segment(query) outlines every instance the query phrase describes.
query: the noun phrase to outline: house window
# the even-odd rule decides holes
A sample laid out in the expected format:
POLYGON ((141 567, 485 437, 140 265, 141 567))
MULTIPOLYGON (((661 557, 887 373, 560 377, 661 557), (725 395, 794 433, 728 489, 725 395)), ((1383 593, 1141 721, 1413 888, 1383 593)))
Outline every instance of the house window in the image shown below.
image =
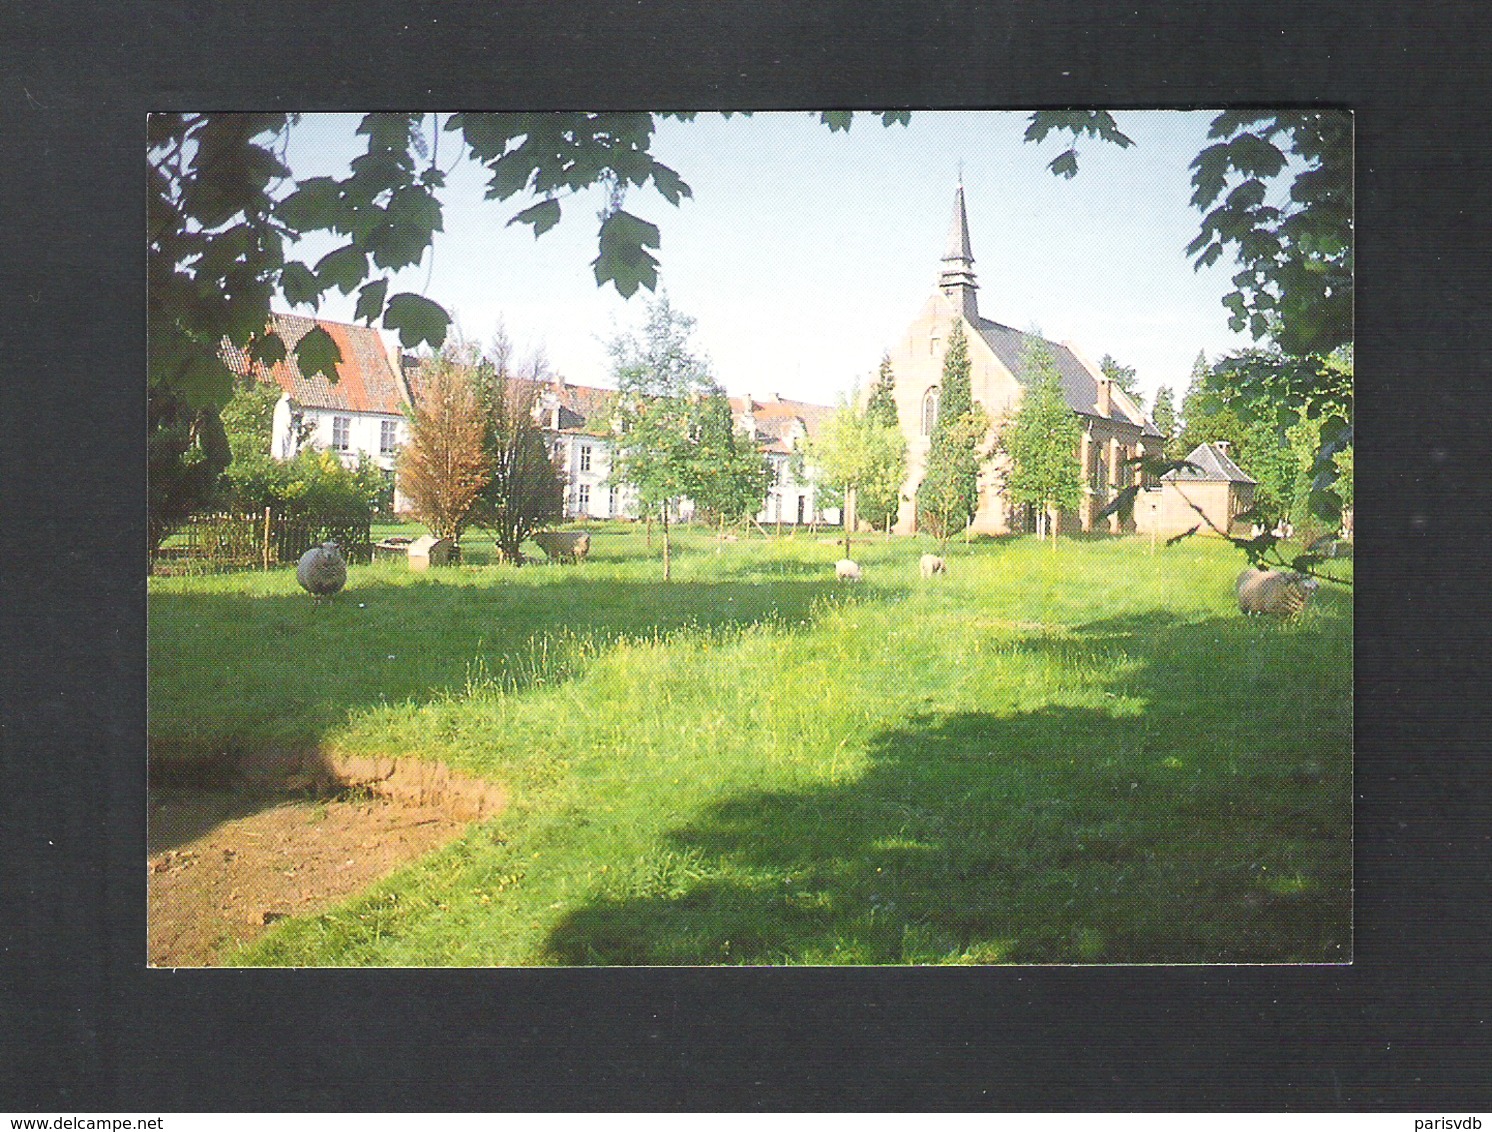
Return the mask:
POLYGON ((337 416, 333 420, 333 437, 332 444, 333 448, 339 451, 347 451, 350 447, 350 418, 337 416))
MULTIPOLYGON (((590 502, 590 485, 586 484, 578 485, 577 494, 578 510, 582 513, 588 513, 590 502)), ((588 449, 583 449, 584 452, 588 452, 588 449)))
POLYGON ((1095 455, 1091 484, 1094 492, 1101 496, 1107 492, 1107 464, 1101 453, 1095 455))
POLYGON ((931 436, 937 421, 939 405, 939 391, 938 387, 932 387, 925 393, 922 404, 921 419, 921 435, 931 436))
POLYGON ((592 448, 588 445, 582 445, 579 450, 579 471, 586 472, 591 470, 591 462, 592 448))
POLYGON ((608 502, 610 515, 614 516, 619 513, 619 488, 616 486, 610 486, 608 502))
POLYGON ((392 454, 395 450, 397 442, 397 422, 386 420, 380 423, 380 453, 384 455, 392 454))

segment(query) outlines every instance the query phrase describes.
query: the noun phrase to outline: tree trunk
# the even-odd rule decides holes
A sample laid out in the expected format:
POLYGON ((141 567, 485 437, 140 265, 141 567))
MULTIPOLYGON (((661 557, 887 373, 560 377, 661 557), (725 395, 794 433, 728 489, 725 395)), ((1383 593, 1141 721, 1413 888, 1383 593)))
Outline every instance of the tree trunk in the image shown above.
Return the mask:
POLYGON ((856 490, 852 487, 848 487, 845 493, 845 503, 843 516, 844 536, 844 555, 846 559, 851 559, 851 535, 856 518, 856 490))
POLYGON ((663 557, 663 581, 669 581, 671 574, 670 549, 668 523, 668 503, 665 501, 662 507, 661 518, 661 526, 663 557))
POLYGON ((645 517, 646 547, 650 549, 651 545, 652 516, 649 512, 645 517))

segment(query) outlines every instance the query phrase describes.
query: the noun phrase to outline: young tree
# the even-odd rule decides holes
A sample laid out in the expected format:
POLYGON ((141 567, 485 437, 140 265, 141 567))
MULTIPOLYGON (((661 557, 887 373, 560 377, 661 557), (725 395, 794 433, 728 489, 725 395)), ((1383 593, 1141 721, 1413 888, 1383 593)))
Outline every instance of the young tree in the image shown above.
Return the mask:
POLYGON ((899 511, 901 484, 905 477, 905 441, 901 438, 898 413, 894 396, 895 380, 889 356, 884 355, 877 379, 872 387, 866 405, 865 416, 868 426, 890 431, 894 436, 882 434, 873 442, 881 447, 883 453, 873 464, 873 473, 863 481, 857 490, 856 499, 857 516, 876 528, 884 526, 889 530, 899 511))
POLYGON ((529 359, 522 377, 514 373, 511 342, 500 327, 489 353, 475 369, 475 390, 484 424, 484 456, 489 479, 481 489, 474 510, 474 523, 491 533, 500 558, 516 565, 522 564, 521 545, 530 534, 563 517, 565 482, 550 456, 540 424, 535 417, 535 403, 542 382, 548 378, 548 365, 541 352, 529 359))
POLYGON ((471 523, 480 497, 491 476, 485 444, 486 425, 471 366, 457 359, 448 348, 424 369, 422 393, 408 412, 410 439, 399 454, 400 483, 416 517, 437 538, 448 538, 458 545, 461 535, 471 523))
MULTIPOLYGON (((1031 504, 1040 508, 1043 522, 1063 510, 1075 509, 1082 500, 1081 470, 1078 455, 1083 430, 1063 395, 1055 359, 1044 342, 1034 336, 1029 341, 1023 363, 1025 389, 1018 411, 1001 432, 1001 445, 1012 463, 1006 478, 1007 494, 1015 504, 1031 504)), ((1058 528, 1054 521, 1050 525, 1054 547, 1058 528)))
POLYGON ((650 305, 643 333, 620 335, 610 343, 613 373, 618 388, 621 431, 614 474, 617 480, 635 485, 644 512, 658 511, 662 525, 664 580, 671 578, 671 552, 668 527, 669 512, 699 479, 695 461, 699 404, 717 389, 704 360, 694 353, 690 342, 695 320, 675 310, 662 292, 650 305))
POLYGON ((919 525, 934 535, 942 545, 971 522, 978 503, 978 471, 984 459, 980 451, 988 426, 987 417, 973 405, 967 341, 961 321, 954 324, 944 359, 937 418, 932 435, 923 479, 917 490, 916 503, 919 525))
POLYGON ((857 517, 865 517, 861 501, 867 497, 876 500, 885 499, 888 483, 893 498, 906 474, 906 445, 899 428, 872 420, 869 404, 864 411, 857 410, 853 396, 848 400, 842 400, 835 413, 825 422, 816 438, 809 442, 805 455, 806 462, 811 463, 819 479, 831 487, 843 500, 844 555, 851 557, 851 537, 857 517))
POLYGON ((722 534, 726 525, 743 521, 758 512, 771 480, 772 471, 768 461, 749 438, 737 433, 725 392, 717 387, 710 390, 695 406, 693 455, 685 476, 685 492, 705 516, 718 522, 722 534))

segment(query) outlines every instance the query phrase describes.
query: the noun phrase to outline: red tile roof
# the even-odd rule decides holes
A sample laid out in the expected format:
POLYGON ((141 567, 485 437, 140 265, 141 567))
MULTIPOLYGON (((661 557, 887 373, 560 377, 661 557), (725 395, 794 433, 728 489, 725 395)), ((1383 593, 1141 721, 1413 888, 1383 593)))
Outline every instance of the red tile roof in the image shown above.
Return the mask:
POLYGON ((294 401, 303 407, 401 416, 405 402, 400 376, 395 370, 378 331, 370 327, 344 324, 297 315, 274 313, 270 323, 289 351, 285 360, 268 369, 249 360, 243 351, 225 342, 224 360, 237 374, 274 382, 294 401), (319 373, 309 378, 300 372, 293 353, 294 345, 316 324, 326 331, 338 345, 343 360, 337 365, 338 380, 334 385, 319 373))

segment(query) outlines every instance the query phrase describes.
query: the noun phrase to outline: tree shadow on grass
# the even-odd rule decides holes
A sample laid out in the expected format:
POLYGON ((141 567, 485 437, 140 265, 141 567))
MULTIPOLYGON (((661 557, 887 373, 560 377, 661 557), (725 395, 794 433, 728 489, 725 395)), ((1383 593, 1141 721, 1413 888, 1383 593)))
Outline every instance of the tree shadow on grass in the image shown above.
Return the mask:
POLYGON ((795 791, 745 791, 720 801, 670 832, 652 867, 563 918, 548 937, 545 961, 573 964, 1036 962, 1342 962, 1350 959, 1351 788, 1350 673, 1316 671, 1344 660, 1341 626, 1322 633, 1235 618, 1185 622, 1157 613, 1095 622, 1078 632, 1083 640, 1028 638, 1020 646, 1047 655, 1114 699, 1113 708, 1056 704, 1019 715, 974 711, 914 718, 873 738, 865 772, 856 780, 795 791), (1321 682, 1350 702, 1323 704, 1321 682))
MULTIPOLYGON (((241 786, 239 769, 246 760, 289 754, 299 776, 317 779, 317 751, 328 732, 359 712, 492 686, 517 695, 536 683, 555 684, 578 673, 586 656, 620 640, 699 630, 727 636, 766 623, 793 629, 811 622, 823 605, 860 601, 861 595, 826 581, 784 580, 771 583, 680 581, 667 584, 592 577, 582 569, 554 567, 553 573, 508 585, 456 571, 410 584, 391 584, 355 570, 347 589, 319 607, 303 594, 237 592, 157 593, 150 595, 150 758, 153 781, 222 789, 241 786)), ((275 783, 259 782, 241 793, 240 817, 277 795, 275 783)))

